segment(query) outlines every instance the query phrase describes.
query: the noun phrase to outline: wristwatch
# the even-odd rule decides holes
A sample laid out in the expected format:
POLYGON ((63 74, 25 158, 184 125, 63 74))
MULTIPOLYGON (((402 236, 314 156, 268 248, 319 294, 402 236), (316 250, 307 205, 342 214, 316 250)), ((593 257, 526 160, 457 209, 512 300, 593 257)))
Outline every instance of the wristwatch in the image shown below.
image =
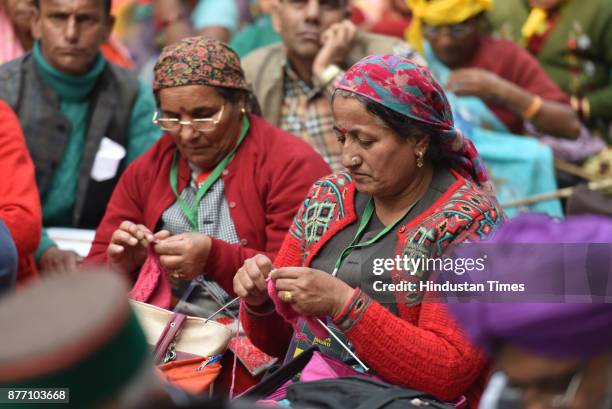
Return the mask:
POLYGON ((319 80, 322 86, 326 86, 330 84, 342 71, 342 69, 338 66, 334 64, 329 64, 323 71, 319 77, 319 80))

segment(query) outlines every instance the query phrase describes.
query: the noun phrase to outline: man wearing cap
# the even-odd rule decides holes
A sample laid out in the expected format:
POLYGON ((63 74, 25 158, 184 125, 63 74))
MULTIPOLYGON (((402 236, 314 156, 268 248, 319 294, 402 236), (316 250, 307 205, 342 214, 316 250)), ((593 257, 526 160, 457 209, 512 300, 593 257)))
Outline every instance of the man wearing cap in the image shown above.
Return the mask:
POLYGON ((490 251, 488 259, 489 273, 501 281, 519 281, 527 288, 518 303, 516 296, 507 296, 505 302, 481 302, 457 303, 449 305, 457 320, 476 344, 486 348, 508 379, 508 384, 500 395, 509 402, 497 404, 485 395, 482 402, 488 401, 486 408, 523 408, 612 409, 612 253, 612 219, 596 216, 580 216, 560 222, 541 215, 526 215, 513 220, 498 230, 488 246, 490 251), (567 302, 552 302, 553 297, 562 297, 567 302), (579 304, 575 298, 581 294, 583 298, 579 304), (527 244, 531 250, 524 250, 527 244))
POLYGON ((281 34, 283 42, 259 49, 247 55, 243 60, 243 65, 248 81, 252 84, 253 90, 261 105, 264 117, 270 122, 302 138, 315 148, 334 170, 341 169, 340 146, 333 130, 333 121, 330 99, 335 84, 349 67, 365 56, 373 54, 396 54, 415 59, 416 55, 407 44, 395 38, 366 33, 359 30, 350 21, 350 8, 347 0, 280 0, 275 5, 272 12, 274 28, 281 34))

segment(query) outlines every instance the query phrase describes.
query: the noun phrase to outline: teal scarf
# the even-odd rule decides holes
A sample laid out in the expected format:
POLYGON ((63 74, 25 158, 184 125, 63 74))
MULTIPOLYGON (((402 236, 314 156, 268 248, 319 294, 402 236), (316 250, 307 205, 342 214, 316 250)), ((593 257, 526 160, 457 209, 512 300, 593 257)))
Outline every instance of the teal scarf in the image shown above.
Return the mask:
POLYGON ((40 74, 45 83, 58 94, 60 100, 81 101, 87 98, 92 91, 96 83, 99 76, 106 67, 106 61, 99 53, 94 61, 91 69, 83 75, 78 76, 66 74, 59 71, 50 65, 45 58, 42 53, 39 41, 36 41, 33 48, 33 55, 40 74))

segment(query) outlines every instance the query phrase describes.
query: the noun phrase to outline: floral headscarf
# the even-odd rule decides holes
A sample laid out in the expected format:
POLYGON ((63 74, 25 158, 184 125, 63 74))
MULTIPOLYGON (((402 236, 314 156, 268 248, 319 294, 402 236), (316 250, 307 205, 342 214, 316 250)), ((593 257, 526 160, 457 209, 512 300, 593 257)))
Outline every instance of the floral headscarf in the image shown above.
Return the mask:
POLYGON ((488 178, 484 164, 473 143, 455 128, 450 105, 442 89, 427 69, 408 59, 393 55, 372 55, 362 59, 349 69, 336 88, 357 94, 372 100, 417 122, 433 128, 441 140, 442 148, 450 158, 450 166, 463 176, 481 185, 487 193, 492 194, 493 188, 488 178))
POLYGON ((154 68, 154 79, 153 88, 156 93, 159 89, 191 85, 203 85, 238 89, 250 91, 245 78, 238 55, 227 45, 216 40, 200 36, 184 39, 163 49, 154 68))

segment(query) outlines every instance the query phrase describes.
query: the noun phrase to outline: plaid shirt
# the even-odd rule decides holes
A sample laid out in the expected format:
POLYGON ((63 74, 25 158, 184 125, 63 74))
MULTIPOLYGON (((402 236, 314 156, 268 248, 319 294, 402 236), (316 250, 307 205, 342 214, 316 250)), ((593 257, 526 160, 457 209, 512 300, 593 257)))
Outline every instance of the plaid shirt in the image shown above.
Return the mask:
POLYGON ((311 145, 324 159, 334 171, 341 169, 341 147, 333 129, 333 118, 330 100, 335 89, 335 85, 343 76, 344 72, 340 73, 326 88, 315 81, 312 87, 298 77, 294 70, 286 63, 284 67, 284 74, 283 86, 284 95, 281 116, 280 128, 296 135, 311 145))

